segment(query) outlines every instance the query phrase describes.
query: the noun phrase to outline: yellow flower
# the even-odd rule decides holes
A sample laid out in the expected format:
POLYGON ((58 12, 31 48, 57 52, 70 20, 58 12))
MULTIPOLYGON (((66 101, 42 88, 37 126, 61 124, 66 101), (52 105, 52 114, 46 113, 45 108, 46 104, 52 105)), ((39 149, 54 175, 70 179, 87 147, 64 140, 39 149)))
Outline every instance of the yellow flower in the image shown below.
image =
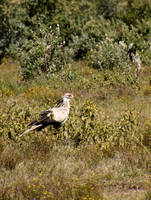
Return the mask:
POLYGON ((43 195, 45 195, 49 193, 47 191, 43 191, 43 195))
POLYGON ((38 180, 39 179, 35 177, 34 176, 33 181, 37 182, 38 180))
POLYGON ((57 186, 60 186, 60 182, 57 182, 57 186))
POLYGON ((31 185, 28 185, 29 190, 31 187, 31 185))

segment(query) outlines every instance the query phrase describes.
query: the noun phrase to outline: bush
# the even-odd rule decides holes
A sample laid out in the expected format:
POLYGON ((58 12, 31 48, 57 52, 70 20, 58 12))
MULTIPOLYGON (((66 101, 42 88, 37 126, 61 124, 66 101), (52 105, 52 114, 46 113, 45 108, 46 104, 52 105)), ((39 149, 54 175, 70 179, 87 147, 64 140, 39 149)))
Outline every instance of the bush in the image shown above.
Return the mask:
POLYGON ((112 37, 114 34, 113 26, 109 23, 108 24, 104 18, 102 18, 104 17, 98 16, 97 20, 91 19, 86 23, 83 26, 80 34, 74 35, 76 34, 72 34, 72 37, 71 35, 72 42, 69 43, 69 47, 70 49, 72 54, 71 54, 73 59, 84 59, 91 50, 95 49, 99 42, 105 39, 107 34, 109 36, 107 37, 112 37))
POLYGON ((127 24, 131 26, 132 25, 136 25, 138 21, 141 22, 142 20, 146 20, 146 21, 151 18, 151 4, 150 0, 144 0, 146 1, 138 0, 127 0, 127 5, 123 11, 122 9, 121 16, 122 20, 127 24))
POLYGON ((118 4, 118 0, 104 0, 100 1, 96 1, 97 3, 97 10, 98 14, 99 14, 103 15, 105 19, 109 19, 112 20, 117 17, 117 10, 118 4))
MULTIPOLYGON (((145 140, 147 132, 140 132, 140 125, 139 116, 136 112, 129 110, 124 112, 116 121, 112 122, 107 118, 105 118, 100 122, 96 104, 91 100, 86 100, 79 106, 74 105, 74 114, 72 111, 70 114, 70 118, 60 130, 56 132, 54 129, 49 130, 49 127, 41 131, 41 133, 33 134, 31 133, 29 139, 28 134, 19 139, 23 140, 25 139, 29 140, 29 145, 32 145, 32 148, 37 148, 37 142, 39 144, 38 148, 41 148, 45 151, 49 149, 57 144, 65 144, 72 143, 76 146, 83 144, 95 144, 99 145, 102 150, 110 152, 115 149, 130 149, 134 150, 138 147, 142 147, 143 142, 145 146, 151 148, 150 143, 145 140), (45 134, 48 134, 48 139, 47 137, 45 134)), ((31 109, 25 105, 21 107, 17 106, 17 104, 13 104, 13 105, 6 109, 1 111, 0 130, 0 135, 4 138, 11 136, 13 140, 17 135, 22 134, 27 127, 27 124, 29 124, 32 115, 35 115, 37 108, 31 109)), ((36 105, 40 107, 40 104, 36 105)), ((148 134, 148 138, 150 137, 148 134)))
POLYGON ((102 41, 101 42, 97 44, 95 49, 90 51, 87 56, 88 61, 89 65, 95 68, 100 69, 113 69, 113 67, 117 67, 121 69, 124 69, 127 65, 128 67, 128 61, 129 61, 126 49, 124 49, 121 45, 116 42, 115 43, 112 39, 106 38, 106 40, 102 41))
MULTIPOLYGON (((137 112, 130 110, 126 110, 120 115, 118 119, 113 122, 111 122, 107 117, 100 121, 99 118, 97 108, 94 102, 90 100, 86 100, 81 106, 80 111, 75 106, 75 114, 71 113, 70 118, 66 123, 62 130, 59 132, 57 137, 66 143, 71 142, 77 146, 81 144, 97 144, 103 152, 107 152, 112 154, 117 149, 121 149, 125 151, 129 150, 132 151, 136 151, 136 149, 143 148, 145 149, 143 142, 145 143, 144 138, 146 136, 146 132, 140 131, 141 127, 139 119, 139 115, 137 112)), ((148 142, 146 146, 150 148, 148 142)))
POLYGON ((117 42, 123 41, 125 45, 126 43, 127 52, 129 57, 132 61, 132 54, 136 54, 136 52, 138 52, 141 58, 141 61, 147 65, 151 63, 150 50, 150 44, 151 26, 151 22, 149 19, 148 21, 142 20, 142 22, 137 21, 137 25, 133 26, 132 24, 130 27, 121 21, 118 21, 116 24, 116 34, 114 38, 117 42))
POLYGON ((130 57, 132 62, 132 54, 139 53, 142 62, 149 65, 151 62, 150 49, 151 17, 150 13, 151 5, 149 0, 144 2, 139 0, 140 4, 138 4, 136 0, 130 1, 123 0, 95 1, 84 0, 80 1, 73 0, 73 1, 50 0, 46 1, 39 0, 33 1, 31 0, 15 1, 6 0, 1 2, 0 7, 2 22, 0 26, 1 30, 0 35, 1 35, 0 58, 7 55, 19 60, 23 73, 24 78, 30 78, 36 73, 44 72, 45 73, 58 71, 64 67, 69 61, 87 58, 91 66, 98 68, 109 68, 118 67, 122 68, 128 65, 129 59, 130 57), (122 48, 119 44, 121 40, 127 45, 126 49, 122 48), (131 48, 128 47, 132 44, 131 48))
POLYGON ((9 19, 8 15, 9 9, 8 10, 9 4, 7 1, 3 0, 0 3, 0 16, 1 20, 0 27, 0 64, 2 59, 6 54, 6 48, 8 48, 10 42, 11 36, 10 30, 8 29, 9 19))
POLYGON ((39 33, 37 34, 32 31, 31 32, 31 39, 26 41, 22 45, 20 48, 20 43, 14 44, 9 48, 13 51, 10 53, 14 54, 14 47, 20 63, 22 70, 23 77, 26 79, 31 77, 34 73, 49 72, 55 72, 61 69, 66 63, 68 58, 65 53, 64 47, 65 43, 61 37, 60 34, 60 29, 58 24, 53 30, 50 26, 49 31, 46 27, 39 23, 39 33))

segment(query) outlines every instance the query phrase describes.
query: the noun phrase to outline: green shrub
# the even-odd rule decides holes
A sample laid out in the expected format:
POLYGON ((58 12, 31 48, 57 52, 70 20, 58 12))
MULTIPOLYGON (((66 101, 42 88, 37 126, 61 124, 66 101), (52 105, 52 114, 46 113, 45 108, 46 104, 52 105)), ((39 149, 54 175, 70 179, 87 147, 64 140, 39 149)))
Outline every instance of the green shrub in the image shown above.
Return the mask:
POLYGON ((150 44, 151 26, 151 22, 150 20, 144 21, 146 20, 142 20, 142 22, 139 22, 139 20, 135 26, 131 25, 130 27, 121 21, 118 21, 116 25, 116 31, 115 40, 119 42, 119 41, 123 41, 126 45, 128 55, 131 59, 132 61, 132 54, 134 54, 137 52, 138 52, 141 58, 141 61, 146 64, 149 65, 151 61, 150 52, 150 44))
POLYGON ((151 18, 150 14, 151 4, 149 0, 143 1, 139 0, 139 5, 136 0, 130 1, 123 0, 95 1, 84 0, 80 1, 73 0, 73 1, 50 0, 46 1, 39 0, 33 1, 34 0, 12 1, 9 0, 1 2, 0 7, 2 22, 0 26, 0 59, 7 55, 19 60, 22 70, 23 77, 27 79, 31 77, 36 73, 42 73, 55 72, 63 68, 65 65, 73 60, 84 59, 88 60, 90 65, 100 69, 118 67, 123 68, 129 64, 129 57, 132 62, 132 54, 139 53, 142 62, 146 64, 151 64, 150 48, 151 18), (126 46, 126 48, 121 47, 119 44, 122 40, 126 46))
POLYGON ((118 119, 113 122, 108 119, 109 118, 105 118, 101 122, 99 119, 97 108, 94 102, 89 100, 84 102, 81 106, 80 113, 78 111, 75 107, 75 114, 71 113, 70 118, 65 125, 59 134, 58 138, 68 141, 72 141, 76 146, 80 144, 95 144, 99 145, 102 150, 106 152, 113 153, 117 149, 124 149, 125 151, 130 150, 135 150, 143 147, 143 141, 146 134, 142 132, 140 132, 141 128, 139 118, 139 114, 134 111, 128 110, 122 113, 118 119))
POLYGON ((9 5, 8 1, 2 0, 0 3, 0 16, 1 20, 0 27, 0 64, 2 59, 5 55, 6 57, 6 48, 8 48, 10 41, 11 37, 11 33, 9 29, 8 30, 9 19, 8 15, 9 9, 8 10, 9 5))
POLYGON ((91 50, 96 49, 96 47, 100 41, 104 40, 106 37, 107 35, 110 39, 110 37, 114 36, 114 27, 101 16, 98 16, 97 20, 91 19, 86 23, 85 23, 81 29, 81 32, 78 34, 73 33, 71 36, 72 41, 69 44, 69 46, 71 53, 73 59, 84 59, 91 50))
POLYGON ((100 0, 102 1, 97 0, 96 3, 97 1, 97 10, 98 14, 99 14, 103 15, 105 19, 109 19, 112 20, 117 17, 117 10, 118 4, 118 0, 100 0))
MULTIPOLYGON (((125 111, 115 122, 111 122, 108 118, 104 118, 104 120, 100 121, 96 105, 92 100, 86 100, 80 106, 75 106, 74 113, 71 111, 70 118, 63 127, 62 126, 58 132, 53 129, 49 130, 49 127, 41 131, 48 134, 48 140, 44 139, 46 136, 37 133, 36 135, 31 133, 30 143, 31 143, 33 147, 38 145, 38 147, 44 147, 49 148, 57 143, 66 143, 71 142, 77 146, 81 144, 96 144, 100 146, 102 150, 109 151, 109 152, 116 148, 129 149, 135 149, 140 146, 141 146, 144 141, 144 144, 149 147, 150 145, 144 138, 147 133, 139 133, 140 127, 140 123, 137 116, 137 113, 130 111, 125 111), (40 139, 44 136, 42 140, 40 139), (45 144, 43 144, 45 140, 45 144)), ((11 139, 15 138, 18 135, 22 134, 31 120, 31 116, 36 114, 36 108, 31 109, 27 106, 20 107, 15 104, 6 109, 0 112, 2 117, 0 121, 0 135, 5 138, 12 137, 11 139)), ((26 135, 22 137, 26 138, 26 135)))
MULTIPOLYGON (((18 45, 20 44, 15 45, 18 52, 17 56, 18 56, 22 70, 24 79, 25 78, 30 78, 35 73, 40 72, 38 73, 45 72, 55 72, 61 69, 66 63, 68 58, 66 54, 65 55, 65 50, 63 49, 65 44, 60 35, 60 30, 59 25, 55 26, 57 27, 52 29, 50 26, 49 31, 48 31, 46 27, 41 24, 39 24, 39 31, 38 36, 35 32, 31 32, 32 39, 29 40, 28 39, 24 45, 23 43, 21 49, 18 45)), ((14 50, 14 43, 11 48, 13 52, 14 50)))
POLYGON ((131 24, 135 26, 139 20, 141 23, 142 19, 147 20, 150 18, 151 18, 151 4, 150 0, 144 0, 146 1, 140 0, 127 0, 127 6, 122 10, 121 17, 126 24, 131 25, 131 24))
POLYGON ((116 42, 113 41, 113 39, 107 38, 99 43, 97 43, 96 48, 90 51, 87 56, 88 61, 90 66, 91 66, 98 69, 113 69, 113 67, 117 67, 121 69, 124 69, 128 64, 129 58, 128 60, 127 52, 121 45, 116 42))

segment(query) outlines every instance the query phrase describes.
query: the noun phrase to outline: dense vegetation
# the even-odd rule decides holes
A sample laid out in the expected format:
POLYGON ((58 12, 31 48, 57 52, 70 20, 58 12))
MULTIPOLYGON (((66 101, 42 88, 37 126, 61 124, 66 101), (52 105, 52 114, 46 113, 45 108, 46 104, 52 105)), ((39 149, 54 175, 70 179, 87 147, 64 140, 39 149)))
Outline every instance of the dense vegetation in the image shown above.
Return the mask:
POLYGON ((150 178, 151 166, 151 117, 150 102, 151 91, 150 82, 151 78, 150 67, 143 67, 138 78, 135 75, 135 66, 128 72, 122 73, 118 70, 107 70, 98 73, 98 69, 91 68, 84 62, 77 62, 52 76, 41 75, 34 79, 27 82, 22 81, 20 75, 20 67, 15 64, 11 62, 5 61, 0 67, 1 72, 0 75, 0 106, 0 171, 0 199, 4 200, 13 199, 45 199, 72 199, 76 200, 81 199, 102 199, 106 200, 111 199, 140 199, 149 200, 151 195, 151 182, 150 178), (32 132, 19 139, 15 139, 16 135, 20 134, 25 130, 30 121, 36 117, 38 113, 50 107, 65 91, 72 91, 75 97, 71 104, 71 110, 69 118, 65 125, 58 130, 47 128, 38 133, 32 132))
POLYGON ((59 0, 24 0, 20 1, 2 0, 0 6, 2 22, 0 26, 0 39, 1 43, 0 50, 0 59, 7 55, 11 56, 19 60, 22 70, 23 77, 27 79, 31 77, 36 70, 39 73, 44 72, 51 73, 60 70, 67 64, 75 60, 83 59, 88 61, 89 65, 95 68, 102 69, 107 68, 111 69, 115 66, 122 69, 130 65, 136 52, 140 55, 141 61, 145 64, 150 64, 151 60, 150 47, 151 43, 150 39, 151 33, 151 4, 150 0, 130 0, 132 1, 124 0, 84 0, 80 1, 74 0, 65 1, 59 0))
POLYGON ((0 24, 0 121, 0 200, 50 200, 54 199, 61 200, 119 200, 123 199, 137 200, 151 200, 151 111, 150 107, 151 101, 151 16, 151 0, 145 0, 39 0, 0 0, 0 16, 2 20, 0 24), (65 92, 72 92, 75 97, 71 104, 71 111, 68 121, 58 130, 49 127, 37 133, 32 132, 20 138, 16 139, 27 127, 30 121, 36 117, 42 111, 52 106, 65 92))

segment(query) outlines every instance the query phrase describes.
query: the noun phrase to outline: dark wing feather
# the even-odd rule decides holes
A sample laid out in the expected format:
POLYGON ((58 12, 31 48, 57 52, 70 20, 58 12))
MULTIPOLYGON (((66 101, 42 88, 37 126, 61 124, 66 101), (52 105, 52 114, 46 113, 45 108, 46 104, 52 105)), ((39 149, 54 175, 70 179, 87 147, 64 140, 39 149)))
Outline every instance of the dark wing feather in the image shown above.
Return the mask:
POLYGON ((62 106, 63 100, 64 99, 62 99, 58 100, 55 104, 55 107, 59 107, 62 106))
MULTIPOLYGON (((51 119, 51 115, 52 111, 49 109, 50 110, 46 110, 40 113, 39 119, 37 120, 32 121, 29 125, 31 127, 37 125, 42 125, 34 130, 36 130, 39 131, 44 128, 48 126, 48 125, 52 125, 56 128, 58 128, 62 125, 61 124, 60 122, 57 122, 51 119)), ((57 102, 57 106, 55 107, 59 107, 62 106, 63 100, 61 100, 57 102)))
POLYGON ((49 113, 50 115, 51 111, 50 110, 46 110, 46 111, 41 112, 40 116, 41 118, 41 120, 46 118, 46 116, 47 118, 49 113))
POLYGON ((29 125, 30 127, 34 125, 38 125, 44 123, 49 123, 50 121, 49 116, 48 118, 48 114, 52 113, 51 112, 50 110, 47 110, 40 113, 40 115, 39 120, 35 120, 30 123, 29 125))

